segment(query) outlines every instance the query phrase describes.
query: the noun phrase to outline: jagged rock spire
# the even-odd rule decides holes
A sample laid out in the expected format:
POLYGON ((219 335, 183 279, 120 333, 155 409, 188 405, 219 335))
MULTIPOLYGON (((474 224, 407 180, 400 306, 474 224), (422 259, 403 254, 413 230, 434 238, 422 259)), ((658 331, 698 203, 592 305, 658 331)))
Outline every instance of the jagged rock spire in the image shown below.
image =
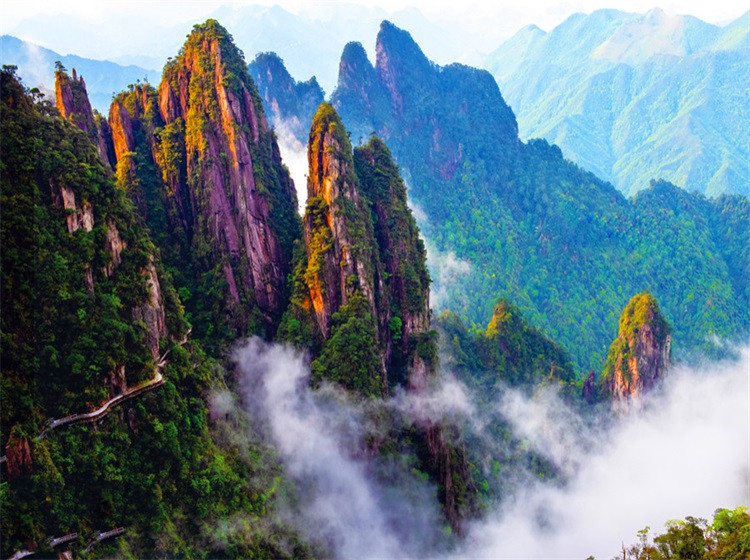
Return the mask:
POLYGON ((300 233, 295 188, 281 159, 273 133, 269 130, 259 97, 243 59, 230 34, 214 19, 194 27, 179 55, 167 64, 157 92, 148 86, 138 86, 116 98, 110 111, 118 161, 118 178, 135 187, 132 192, 142 212, 155 203, 168 222, 158 226, 183 248, 183 257, 189 259, 195 275, 210 274, 225 282, 225 290, 200 295, 222 300, 216 320, 223 321, 225 317, 235 334, 272 333, 287 303, 287 280, 293 243, 300 233), (155 186, 149 194, 138 190, 147 183, 155 186))
POLYGON ((670 364, 670 356, 671 338, 669 326, 661 314, 655 298, 646 291, 633 297, 624 309, 620 318, 618 335, 610 347, 606 364, 600 382, 611 397, 618 399, 634 398, 654 387, 666 374, 670 364))
POLYGON ((74 68, 72 72, 72 78, 60 67, 55 73, 55 83, 56 105, 62 117, 69 120, 86 133, 95 145, 101 160, 110 168, 114 167, 114 155, 112 151, 111 133, 107 121, 98 114, 94 115, 88 96, 83 76, 78 77, 74 68))

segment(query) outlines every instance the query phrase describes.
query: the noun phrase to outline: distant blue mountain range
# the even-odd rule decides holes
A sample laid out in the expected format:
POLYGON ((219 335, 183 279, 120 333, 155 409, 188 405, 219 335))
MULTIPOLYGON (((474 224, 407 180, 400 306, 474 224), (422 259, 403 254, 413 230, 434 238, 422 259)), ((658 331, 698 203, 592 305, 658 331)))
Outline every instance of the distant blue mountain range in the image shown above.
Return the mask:
POLYGON ((118 93, 137 80, 158 84, 160 77, 159 72, 132 65, 124 66, 108 61, 88 59, 73 55, 62 55, 53 51, 8 35, 2 35, 0 39, 0 62, 4 65, 17 65, 19 74, 27 87, 40 87, 48 92, 54 92, 54 81, 55 61, 59 61, 69 70, 75 69, 78 74, 84 77, 92 106, 104 115, 108 113, 113 94, 118 93))
POLYGON ((711 196, 726 193, 750 194, 750 50, 750 11, 723 28, 689 16, 669 16, 657 8, 643 15, 602 9, 589 15, 575 14, 548 33, 532 25, 523 29, 488 56, 483 64, 493 73, 517 117, 522 138, 541 137, 560 146, 567 157, 615 185, 627 195, 648 187, 650 179, 662 178, 689 190, 697 190, 711 196))

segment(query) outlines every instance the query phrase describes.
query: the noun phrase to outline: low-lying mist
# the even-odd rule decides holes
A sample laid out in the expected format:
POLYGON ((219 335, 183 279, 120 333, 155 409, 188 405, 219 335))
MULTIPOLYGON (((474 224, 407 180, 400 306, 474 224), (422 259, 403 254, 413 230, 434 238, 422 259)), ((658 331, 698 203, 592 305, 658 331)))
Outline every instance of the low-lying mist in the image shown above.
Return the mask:
POLYGON ((291 178, 294 182, 298 201, 298 212, 303 215, 307 198, 307 175, 308 171, 307 148, 297 137, 293 131, 299 127, 299 121, 285 120, 275 114, 270 115, 283 163, 288 167, 291 178))
POLYGON ((750 347, 741 350, 739 360, 704 364, 695 368, 675 367, 660 390, 651 394, 605 429, 592 433, 581 430, 585 425, 558 400, 543 391, 538 399, 528 400, 509 394, 500 406, 520 434, 572 476, 562 488, 539 482, 522 488, 510 503, 474 525, 466 549, 466 557, 538 558, 612 558, 621 545, 635 542, 637 531, 647 526, 661 530, 667 520, 693 515, 710 519, 715 509, 750 504, 750 347))
POLYGON ((445 371, 431 392, 419 399, 399 390, 386 401, 355 403, 333 385, 311 390, 305 356, 287 347, 251 339, 236 350, 242 407, 277 451, 287 476, 296 483, 299 494, 294 504, 282 505, 288 522, 338 558, 406 558, 443 557, 486 558, 612 558, 623 544, 636 541, 636 532, 647 525, 659 530, 667 520, 693 515, 710 518, 716 508, 750 504, 750 345, 739 350, 737 360, 674 368, 663 385, 625 413, 604 412, 598 419, 583 417, 563 401, 551 386, 530 392, 502 389, 492 407, 512 428, 514 435, 556 467, 561 475, 551 482, 530 471, 513 474, 520 483, 498 504, 490 504, 482 518, 470 524, 463 539, 450 538, 439 513, 435 488, 415 470, 409 456, 383 457, 363 442, 387 436, 387 426, 428 415, 461 423, 468 432, 467 441, 486 441, 491 437, 469 390, 445 371))

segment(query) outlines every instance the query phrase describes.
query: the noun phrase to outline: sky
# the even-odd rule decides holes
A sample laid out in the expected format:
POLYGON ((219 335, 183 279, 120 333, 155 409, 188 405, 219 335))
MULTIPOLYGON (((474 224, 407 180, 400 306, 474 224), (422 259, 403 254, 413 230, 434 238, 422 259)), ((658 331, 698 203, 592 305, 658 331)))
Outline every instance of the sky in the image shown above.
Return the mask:
MULTIPOLYGON (((657 5, 670 14, 690 14, 711 23, 721 23, 737 17, 749 9, 746 0, 714 0, 710 2, 703 0, 574 0, 561 2, 557 0, 531 0, 520 3, 516 0, 463 1, 445 0, 356 0, 352 3, 373 7, 380 7, 390 12, 414 6, 427 16, 439 20, 449 20, 459 13, 464 20, 472 21, 479 30, 491 26, 503 29, 509 35, 525 25, 533 23, 544 29, 550 29, 574 12, 588 12, 602 8, 612 8, 633 12, 644 12, 657 5)), ((167 20, 178 21, 197 20, 222 5, 241 5, 246 4, 279 5, 292 12, 315 10, 320 12, 345 3, 331 0, 224 1, 220 0, 74 0, 67 2, 56 0, 6 0, 0 4, 0 32, 5 33, 23 20, 41 14, 51 15, 62 14, 79 16, 95 22, 106 20, 113 16, 138 14, 158 22, 167 20)))
POLYGON ((78 0, 6 0, 0 3, 0 34, 8 34, 64 55, 73 54, 93 59, 113 61, 124 65, 133 64, 159 72, 167 57, 176 53, 193 24, 214 16, 234 35, 237 46, 244 50, 249 61, 258 51, 271 50, 281 54, 294 78, 306 79, 313 73, 328 92, 335 86, 338 58, 345 41, 358 40, 373 56, 375 38, 380 21, 388 19, 410 32, 429 58, 442 66, 456 61, 480 67, 485 57, 524 26, 532 24, 549 31, 574 13, 588 13, 605 7, 643 14, 657 5, 669 15, 689 14, 713 24, 728 23, 748 10, 747 0, 565 0, 480 0, 334 0, 78 0), (261 25, 254 26, 245 18, 258 17, 259 9, 237 10, 242 7, 275 5, 301 17, 293 19, 280 15, 272 16, 261 25), (298 47, 296 25, 303 25, 302 53, 298 47))

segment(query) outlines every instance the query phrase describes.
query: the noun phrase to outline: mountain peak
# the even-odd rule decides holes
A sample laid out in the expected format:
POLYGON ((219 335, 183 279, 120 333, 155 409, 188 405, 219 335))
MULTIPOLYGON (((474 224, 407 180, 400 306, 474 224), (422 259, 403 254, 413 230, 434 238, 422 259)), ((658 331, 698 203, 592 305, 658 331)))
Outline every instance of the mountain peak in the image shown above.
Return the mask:
POLYGON ((659 24, 664 22, 664 20, 668 17, 664 10, 658 7, 655 7, 645 13, 645 19, 651 23, 655 24, 659 24))
POLYGON ((353 41, 346 44, 343 50, 341 58, 342 65, 345 62, 353 64, 370 64, 365 50, 362 44, 356 41, 353 41))
POLYGON ((338 113, 330 103, 322 102, 313 118, 308 147, 308 159, 310 163, 310 169, 308 183, 308 194, 309 198, 320 197, 330 206, 341 193, 353 198, 351 191, 354 187, 354 181, 349 177, 353 172, 352 150, 350 142, 338 113), (337 189, 338 185, 344 187, 340 193, 337 189))
POLYGON ((410 33, 399 28, 391 22, 384 20, 381 24, 376 43, 376 65, 379 70, 387 65, 394 60, 403 64, 416 66, 416 68, 430 68, 432 65, 412 37, 410 33))
POLYGON ((209 18, 202 24, 195 24, 191 32, 188 36, 188 40, 194 37, 198 37, 212 39, 223 39, 231 36, 227 30, 215 19, 209 18))
POLYGON ((72 122, 80 129, 87 134, 95 145, 103 163, 109 167, 113 167, 111 163, 113 159, 108 139, 110 135, 107 121, 98 115, 95 116, 90 103, 85 82, 82 75, 78 76, 75 69, 72 69, 72 77, 67 74, 63 66, 59 65, 55 73, 55 88, 56 106, 62 117, 72 122))
POLYGON ((374 68, 368 58, 365 50, 361 43, 357 42, 350 42, 345 45, 340 60, 338 82, 339 86, 353 81, 359 76, 367 76, 370 80, 374 79, 374 68))
POLYGON ((279 70, 282 68, 285 73, 288 73, 284 65, 283 60, 276 52, 272 51, 266 51, 257 53, 254 62, 258 63, 262 63, 273 67, 279 70))
POLYGON ((655 298, 648 292, 642 292, 632 298, 622 312, 619 322, 618 336, 611 345, 602 378, 602 382, 611 396, 621 399, 636 397, 642 392, 651 388, 665 375, 670 363, 670 354, 671 338, 669 326, 661 313, 655 298))
POLYGON ((247 67, 262 98, 265 111, 270 123, 279 131, 290 131, 301 146, 305 144, 309 131, 311 119, 317 108, 324 98, 324 93, 314 76, 305 82, 297 82, 287 70, 281 57, 274 52, 261 52, 255 58, 247 67))
POLYGON ((183 219, 190 234, 189 243, 201 243, 210 248, 210 256, 197 264, 204 269, 220 265, 227 286, 225 303, 237 332, 244 332, 251 313, 263 318, 255 323, 272 329, 285 304, 287 260, 298 226, 294 214, 297 204, 294 186, 280 160, 278 145, 269 130, 259 94, 245 64, 242 52, 235 46, 231 35, 216 20, 211 19, 193 27, 178 57, 166 65, 158 93, 158 103, 164 126, 180 141, 174 143, 173 160, 183 162, 184 169, 175 166, 166 175, 172 190, 178 193, 174 201, 182 206, 175 210, 183 219))
POLYGON ((526 34, 530 33, 537 34, 546 34, 546 32, 535 24, 529 24, 520 29, 515 35, 522 34, 526 34))

